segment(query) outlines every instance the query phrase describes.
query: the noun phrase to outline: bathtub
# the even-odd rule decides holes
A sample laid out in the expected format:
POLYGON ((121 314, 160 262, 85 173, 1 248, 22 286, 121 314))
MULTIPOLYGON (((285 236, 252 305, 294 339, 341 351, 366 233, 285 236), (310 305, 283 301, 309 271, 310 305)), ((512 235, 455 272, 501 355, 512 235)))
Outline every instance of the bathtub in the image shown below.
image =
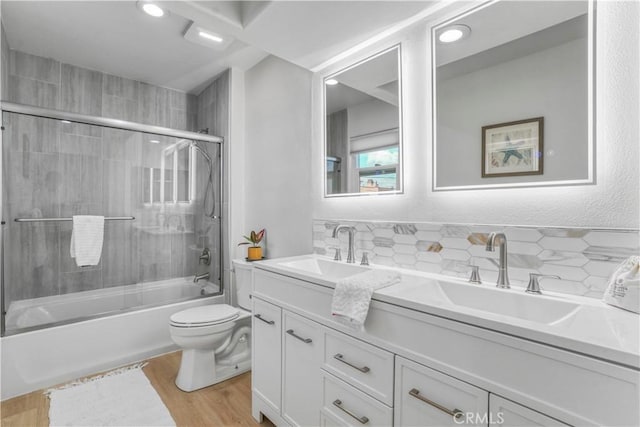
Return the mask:
POLYGON ((74 318, 90 313, 94 318, 78 322, 50 326, 0 338, 1 382, 0 387, 2 400, 99 372, 179 349, 171 340, 169 332, 169 316, 178 311, 193 307, 224 302, 224 295, 194 299, 157 306, 167 302, 167 298, 189 298, 200 293, 200 285, 193 287, 192 278, 188 278, 76 293, 70 295, 41 298, 16 302, 11 319, 14 325, 33 325, 39 321, 49 323, 52 318, 56 322, 69 322, 68 312, 73 312, 74 318), (142 299, 147 307, 133 310, 134 302, 142 299), (122 310, 109 316, 96 317, 97 313, 114 310, 122 310), (37 306, 34 300, 40 300, 37 306))
POLYGON ((48 324, 58 324, 78 319, 83 319, 135 309, 142 307, 147 307, 188 300, 200 296, 203 289, 207 295, 217 293, 219 289, 217 285, 207 282, 193 283, 192 276, 188 277, 87 291, 77 292, 69 294, 13 301, 10 305, 5 318, 5 329, 8 334, 20 329, 37 327, 48 324))

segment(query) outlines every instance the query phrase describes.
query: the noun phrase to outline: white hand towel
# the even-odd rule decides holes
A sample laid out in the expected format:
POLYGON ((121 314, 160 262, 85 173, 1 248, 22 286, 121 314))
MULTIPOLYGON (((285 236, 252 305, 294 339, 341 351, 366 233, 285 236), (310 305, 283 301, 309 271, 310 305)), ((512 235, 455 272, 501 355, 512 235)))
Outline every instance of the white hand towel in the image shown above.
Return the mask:
POLYGON ((374 291, 399 282, 401 277, 400 273, 390 270, 369 270, 369 271, 345 278, 338 281, 334 291, 331 308, 334 319, 346 325, 358 330, 363 330, 363 326, 368 313, 370 302, 374 291))
POLYGON ((79 216, 73 216, 73 224, 70 248, 70 256, 75 259, 77 266, 81 267, 98 265, 100 259, 102 250, 104 234, 104 216, 92 216, 83 215, 79 216))
POLYGON ((603 297, 603 301, 608 304, 630 311, 640 314, 640 256, 632 256, 620 264, 609 280, 607 289, 603 297))

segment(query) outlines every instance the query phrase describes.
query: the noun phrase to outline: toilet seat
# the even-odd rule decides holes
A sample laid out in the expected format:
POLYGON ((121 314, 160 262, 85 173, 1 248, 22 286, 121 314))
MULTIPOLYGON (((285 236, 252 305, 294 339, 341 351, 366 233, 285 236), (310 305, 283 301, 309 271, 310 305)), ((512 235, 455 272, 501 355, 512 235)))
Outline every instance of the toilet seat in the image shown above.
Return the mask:
POLYGON ((170 316, 170 325, 174 327, 185 328, 191 328, 204 327, 216 325, 229 322, 239 317, 239 309, 226 304, 215 304, 187 309, 174 314, 170 316))

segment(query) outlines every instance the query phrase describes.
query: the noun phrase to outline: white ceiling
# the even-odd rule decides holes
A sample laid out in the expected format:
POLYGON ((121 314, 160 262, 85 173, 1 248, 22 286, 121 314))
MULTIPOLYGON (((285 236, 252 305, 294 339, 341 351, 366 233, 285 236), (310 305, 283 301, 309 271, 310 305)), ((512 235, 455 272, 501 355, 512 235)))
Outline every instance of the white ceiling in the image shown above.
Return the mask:
POLYGON ((335 56, 431 6, 433 1, 164 1, 160 4, 171 11, 169 15, 160 19, 143 14, 136 6, 136 1, 29 1, 1 0, 2 18, 10 48, 80 66, 183 91, 197 93, 215 76, 229 67, 250 68, 266 56, 272 54, 305 68, 312 69, 335 56), (236 40, 226 49, 219 52, 183 39, 184 31, 192 23, 236 40))

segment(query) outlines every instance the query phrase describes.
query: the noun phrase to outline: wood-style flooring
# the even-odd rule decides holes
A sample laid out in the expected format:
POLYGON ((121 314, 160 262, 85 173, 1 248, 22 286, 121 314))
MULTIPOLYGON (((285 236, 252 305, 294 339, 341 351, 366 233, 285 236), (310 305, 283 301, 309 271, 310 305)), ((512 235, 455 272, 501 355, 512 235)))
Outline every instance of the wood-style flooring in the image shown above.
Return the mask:
MULTIPOLYGON (((180 351, 150 359, 143 370, 169 410, 178 426, 254 426, 273 427, 272 423, 265 419, 265 423, 259 424, 251 417, 251 377, 249 372, 210 387, 188 393, 179 390, 174 383, 180 362, 180 351)), ((0 426, 5 427, 49 427, 48 413, 50 400, 41 391, 37 391, 2 402, 0 410, 0 426)))

